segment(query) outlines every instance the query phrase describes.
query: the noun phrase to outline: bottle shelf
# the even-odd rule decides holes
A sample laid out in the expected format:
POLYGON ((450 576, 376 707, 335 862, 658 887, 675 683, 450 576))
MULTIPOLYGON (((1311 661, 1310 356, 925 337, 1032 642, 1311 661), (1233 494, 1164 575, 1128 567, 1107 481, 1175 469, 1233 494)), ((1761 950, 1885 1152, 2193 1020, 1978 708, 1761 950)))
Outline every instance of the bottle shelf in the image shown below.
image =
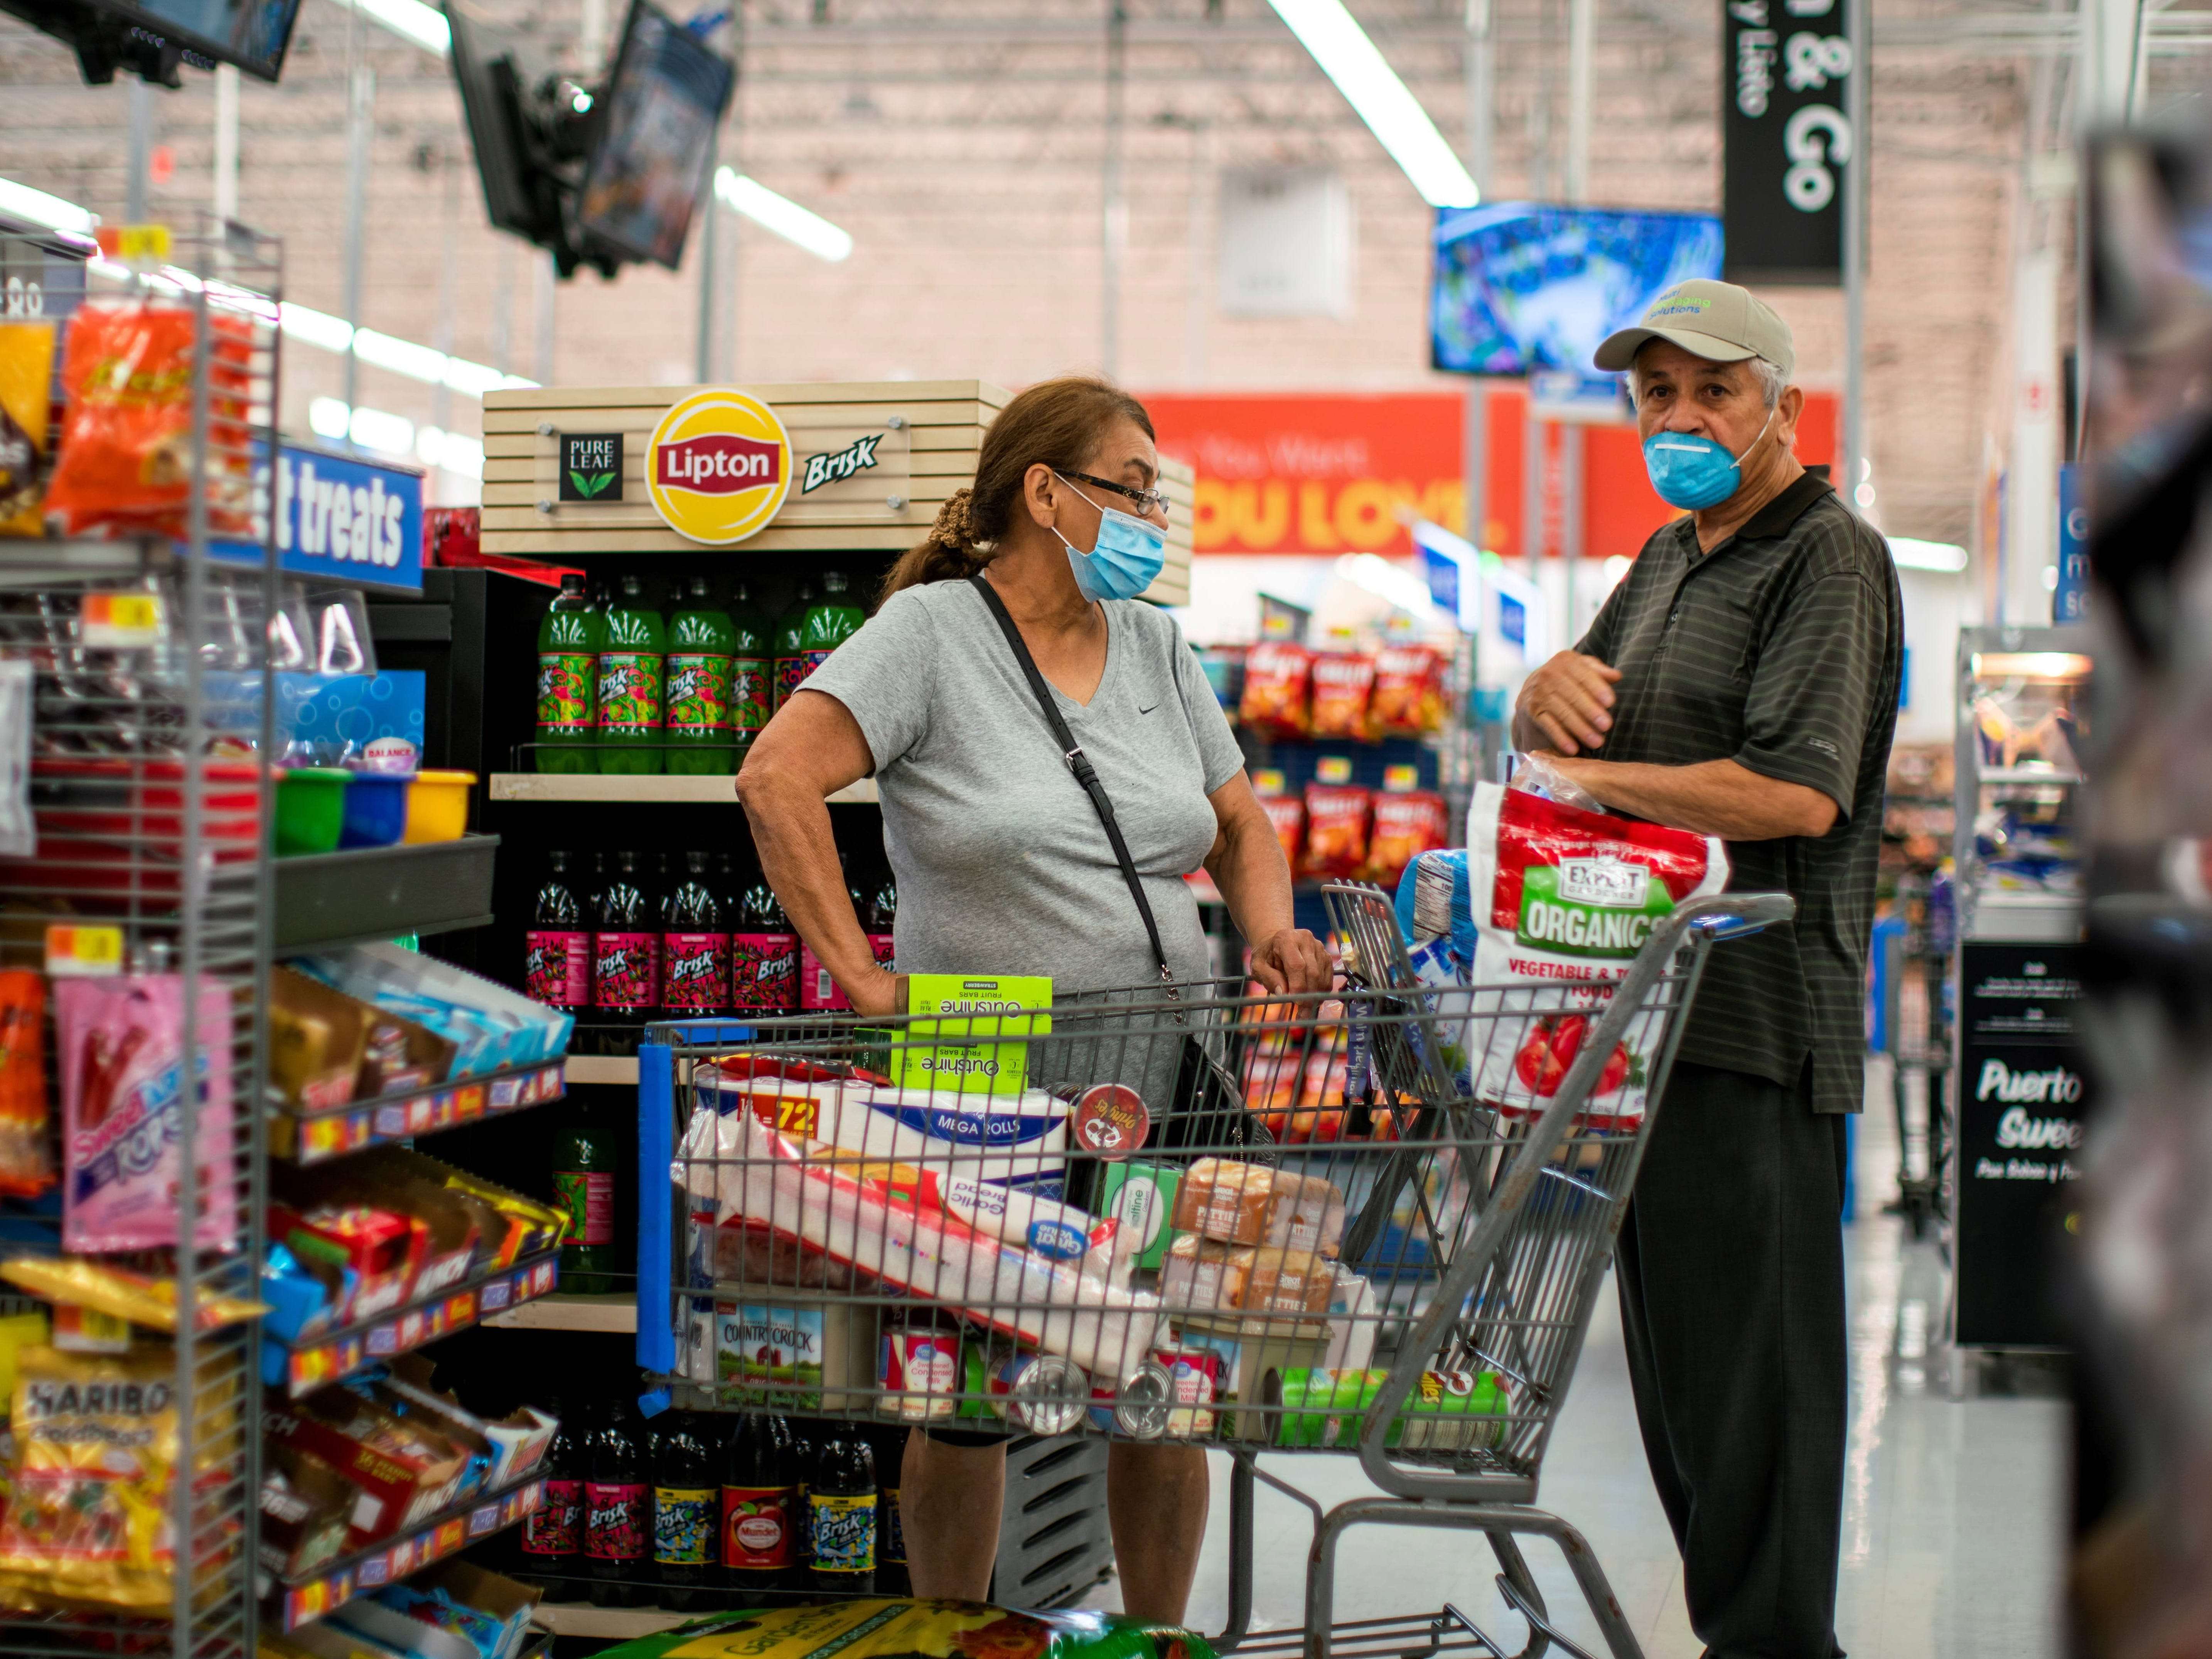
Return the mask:
POLYGON ((361 1595, 394 1583, 520 1522, 541 1506, 544 1481, 541 1476, 531 1479, 434 1517, 419 1527, 324 1567, 306 1579, 280 1581, 266 1594, 264 1618, 287 1633, 319 1619, 361 1595))
POLYGON ((526 1329, 596 1334, 634 1334, 638 1328, 635 1293, 591 1294, 562 1292, 531 1299, 482 1320, 485 1326, 505 1329, 526 1329))
POLYGON ((275 904, 274 951, 278 957, 297 956, 348 945, 471 928, 490 924, 494 858, 501 837, 472 833, 456 841, 356 849, 275 860, 272 864, 275 904))
POLYGON ((289 1346, 271 1336, 264 1340, 264 1379, 295 1400, 343 1380, 369 1365, 396 1357, 552 1292, 558 1283, 558 1252, 550 1252, 330 1333, 319 1334, 301 1346, 289 1346))
MULTIPOLYGON (((735 806, 734 774, 701 775, 611 775, 591 774, 566 775, 531 772, 502 772, 489 775, 489 798, 494 801, 582 802, 656 804, 707 804, 735 806)), ((867 777, 826 798, 831 805, 876 805, 879 799, 875 779, 867 777)))
POLYGON ((567 1061, 567 1081, 572 1085, 606 1085, 635 1086, 638 1080, 638 1062, 635 1056, 586 1055, 570 1055, 567 1061))
POLYGON ((567 1091, 563 1061, 557 1060, 517 1066, 427 1089, 381 1097, 310 1115, 278 1108, 269 1115, 269 1137, 270 1154, 307 1167, 376 1146, 432 1133, 562 1099, 567 1091))
POLYGON ((658 1608, 604 1607, 586 1603, 540 1603, 532 1611, 532 1626, 554 1636, 606 1640, 624 1640, 660 1633, 707 1615, 696 1613, 674 1613, 658 1608))

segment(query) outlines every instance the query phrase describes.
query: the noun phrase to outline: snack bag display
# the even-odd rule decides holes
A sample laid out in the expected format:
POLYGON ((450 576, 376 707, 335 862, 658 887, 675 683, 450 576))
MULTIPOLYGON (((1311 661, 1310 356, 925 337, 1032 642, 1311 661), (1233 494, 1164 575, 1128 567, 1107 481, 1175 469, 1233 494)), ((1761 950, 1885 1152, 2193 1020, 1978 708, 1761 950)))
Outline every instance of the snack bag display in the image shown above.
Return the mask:
POLYGON ((1311 667, 1311 735, 1316 738, 1331 738, 1360 739, 1368 736, 1370 697, 1376 681, 1376 659, 1362 653, 1328 653, 1314 657, 1311 667))
POLYGON ((1447 710, 1443 658, 1433 649, 1421 646, 1393 646, 1380 651, 1375 659, 1375 678, 1368 716, 1371 736, 1421 737, 1436 732, 1444 725, 1447 710))
POLYGON ((850 1599, 715 1615, 603 1650, 601 1659, 1215 1659, 1206 1638, 1190 1630, 1090 1609, 1020 1613, 974 1601, 850 1599))
MULTIPOLYGON (((114 978, 69 978, 55 987, 57 1047, 63 1072, 64 1180, 63 1243, 70 1251, 97 1253, 173 1246, 179 1241, 177 1143, 182 1115, 185 988, 181 975, 142 975, 114 978)), ((194 1237, 201 1248, 232 1249, 238 1230, 239 1198, 234 1173, 232 1080, 226 1058, 233 1027, 229 997, 220 988, 203 983, 196 1006, 196 1041, 200 1050, 195 1146, 201 1202, 194 1237)))
POLYGON ((39 1595, 148 1611, 169 1607, 173 1564, 170 1494, 179 1450, 179 1424, 172 1379, 176 1359, 167 1347, 149 1345, 119 1356, 94 1356, 33 1346, 21 1352, 11 1417, 16 1451, 9 1501, 0 1513, 0 1585, 39 1595))
MULTIPOLYGON (((1468 912, 1453 918, 1452 933, 1472 933, 1473 1012, 1498 1012, 1517 988, 1566 985, 1571 1006, 1543 1018, 1487 1019, 1476 1027, 1475 1095, 1513 1116, 1538 1115, 1549 1103, 1620 979, 1656 924, 1685 900, 1722 890, 1729 868, 1718 839, 1582 810, 1492 783, 1480 783, 1470 813, 1466 886, 1454 896, 1468 912)), ((1662 1015, 1640 1012, 1602 1070, 1584 1112, 1590 1122, 1624 1128, 1640 1123, 1663 1030, 1662 1015)))
POLYGON ((1305 803, 1299 796, 1279 795, 1260 795, 1260 803, 1267 814, 1282 846, 1286 860, 1293 869, 1297 868, 1302 853, 1306 817, 1305 803))
POLYGON ((1239 709, 1240 721, 1261 733, 1299 738, 1311 734, 1311 675, 1313 653, 1303 646, 1283 641, 1264 641, 1250 647, 1246 655, 1244 683, 1239 709))
POLYGON ((56 325, 51 321, 0 321, 0 537, 39 536, 43 526, 42 496, 46 470, 50 458, 49 393, 56 325))
POLYGON ((1375 798, 1366 861, 1361 872, 1362 878, 1395 887, 1405 870, 1420 853, 1443 847, 1448 831, 1448 811, 1443 798, 1435 793, 1418 791, 1402 793, 1384 793, 1375 798))
POLYGON ((1307 823, 1306 846, 1299 872, 1312 879, 1339 880, 1353 877, 1367 861, 1370 791, 1358 786, 1312 784, 1304 790, 1307 823))
POLYGON ((52 1185, 55 1177, 48 1150, 50 1109, 44 1057, 45 979, 31 969, 0 969, 0 1194, 33 1198, 52 1185))
MULTIPOLYGON (((195 316, 181 307, 87 303, 70 317, 64 361, 66 408, 58 456, 47 490, 46 509, 60 517, 65 533, 109 532, 183 536, 190 494, 195 316)), ((248 411, 251 328, 239 317, 210 313, 211 446, 206 471, 210 534, 236 538, 252 534, 248 411)))

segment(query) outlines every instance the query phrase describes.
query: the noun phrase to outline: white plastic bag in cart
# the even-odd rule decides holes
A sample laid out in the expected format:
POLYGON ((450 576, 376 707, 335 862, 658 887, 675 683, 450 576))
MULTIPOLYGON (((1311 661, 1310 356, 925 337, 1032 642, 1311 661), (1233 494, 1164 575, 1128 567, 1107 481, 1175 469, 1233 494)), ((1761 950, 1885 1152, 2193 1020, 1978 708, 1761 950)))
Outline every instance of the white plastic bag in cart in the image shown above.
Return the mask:
MULTIPOLYGON (((1462 882, 1448 866, 1431 870, 1430 893, 1449 877, 1453 913, 1447 931, 1415 946, 1431 965, 1425 977, 1469 984, 1466 1033, 1472 1092, 1510 1116, 1535 1115, 1547 1107, 1630 964, 1658 923, 1686 900, 1723 890, 1729 867, 1719 840, 1583 809, 1486 782, 1476 786, 1462 882)), ((1626 1129, 1641 1122, 1665 1029, 1659 1013, 1640 1012, 1604 1064, 1583 1112, 1592 1127, 1626 1129)), ((1408 872, 1410 907, 1419 908, 1417 872, 1408 872)))
POLYGON ((821 1144, 776 1131, 750 1110, 695 1111, 672 1174, 693 1197, 714 1201, 717 1224, 761 1223, 915 1296, 941 1301, 983 1324, 1072 1360, 1097 1378, 1121 1380, 1139 1369, 1150 1354, 1159 1317, 1157 1297, 1111 1283, 1105 1249, 1089 1249, 1074 1260, 1007 1242, 923 1201, 886 1166, 830 1153, 821 1144))

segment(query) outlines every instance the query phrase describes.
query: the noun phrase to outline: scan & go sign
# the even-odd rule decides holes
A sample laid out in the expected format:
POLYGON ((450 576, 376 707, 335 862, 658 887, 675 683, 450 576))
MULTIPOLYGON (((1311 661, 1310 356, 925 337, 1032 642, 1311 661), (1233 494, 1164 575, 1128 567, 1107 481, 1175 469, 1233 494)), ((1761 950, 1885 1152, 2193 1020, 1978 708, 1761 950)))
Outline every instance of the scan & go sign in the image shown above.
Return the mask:
POLYGON ((679 535, 704 544, 725 545, 744 540, 768 526, 790 492, 793 469, 791 441, 780 418, 766 403, 735 389, 710 389, 684 398, 668 409, 647 442, 643 472, 650 501, 663 520, 679 535))

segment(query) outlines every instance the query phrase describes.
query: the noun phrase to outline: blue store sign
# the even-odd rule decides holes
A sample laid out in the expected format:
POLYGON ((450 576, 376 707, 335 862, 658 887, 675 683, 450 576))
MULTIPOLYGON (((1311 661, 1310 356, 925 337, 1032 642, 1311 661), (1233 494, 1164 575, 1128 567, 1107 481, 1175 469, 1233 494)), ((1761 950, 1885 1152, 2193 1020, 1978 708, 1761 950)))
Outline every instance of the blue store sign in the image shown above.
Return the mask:
POLYGON ((2059 517, 2057 572, 2053 597, 2053 623, 2059 624, 2080 622, 2085 617, 2089 583, 2087 556, 2089 532, 2087 508, 2081 502, 2078 465, 2062 465, 2058 474, 2059 517))
MULTIPOLYGON (((416 592, 422 586, 422 475, 403 466, 283 441, 279 444, 274 489, 276 539, 280 568, 288 575, 416 592)), ((258 563, 261 547, 245 544, 216 544, 212 556, 228 562, 258 563)), ((268 511, 271 494, 266 465, 257 465, 255 499, 258 532, 266 532, 258 515, 268 511)))

